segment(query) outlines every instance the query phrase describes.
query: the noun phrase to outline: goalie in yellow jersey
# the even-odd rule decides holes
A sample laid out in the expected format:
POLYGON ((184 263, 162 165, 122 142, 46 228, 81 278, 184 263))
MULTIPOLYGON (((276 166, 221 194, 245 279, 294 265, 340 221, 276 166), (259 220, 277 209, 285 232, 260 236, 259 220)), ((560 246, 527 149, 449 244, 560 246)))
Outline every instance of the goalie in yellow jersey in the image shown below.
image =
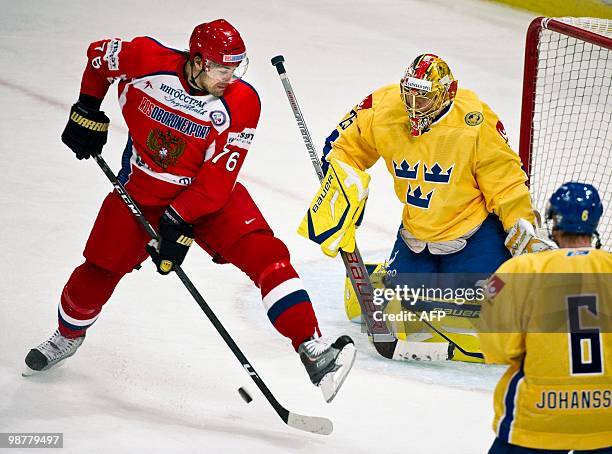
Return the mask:
POLYGON ((494 392, 494 416, 493 428, 497 436, 488 454, 583 453, 612 453, 612 254, 598 249, 600 243, 596 229, 603 210, 597 190, 590 184, 571 182, 563 185, 552 195, 546 215, 547 220, 552 222, 552 237, 560 249, 515 257, 504 263, 488 281, 488 298, 483 304, 478 327, 482 350, 488 363, 510 364, 494 392), (593 235, 597 239, 595 248, 591 247, 593 235))
MULTIPOLYGON (((471 91, 458 88, 458 84, 446 62, 437 55, 425 54, 415 57, 400 82, 380 88, 368 96, 342 119, 325 143, 323 165, 326 177, 298 231, 304 236, 318 243, 326 255, 335 256, 339 249, 352 253, 355 243, 355 228, 363 213, 369 179, 366 172, 381 156, 393 179, 396 195, 404 206, 402 220, 387 268, 387 286, 393 287, 410 273, 477 273, 486 278, 502 263, 513 255, 553 248, 549 240, 537 238, 534 228, 535 219, 524 172, 517 154, 509 147, 503 126, 496 114, 471 91)), ((421 309, 434 306, 425 304, 421 309)))

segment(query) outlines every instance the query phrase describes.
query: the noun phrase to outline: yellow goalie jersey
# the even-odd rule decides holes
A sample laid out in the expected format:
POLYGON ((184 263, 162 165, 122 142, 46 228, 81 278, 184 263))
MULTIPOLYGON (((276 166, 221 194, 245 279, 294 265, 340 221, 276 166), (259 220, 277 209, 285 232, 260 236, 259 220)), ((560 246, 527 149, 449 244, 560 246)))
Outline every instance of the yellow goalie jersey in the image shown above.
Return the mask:
POLYGON ((530 448, 556 450, 591 450, 612 446, 612 254, 591 248, 560 249, 515 257, 504 263, 488 282, 488 299, 483 303, 479 323, 481 348, 488 363, 511 364, 497 385, 494 395, 494 416, 493 428, 499 438, 509 443, 530 448))
POLYGON ((411 136, 408 115, 401 98, 399 83, 376 90, 346 115, 326 141, 324 153, 328 159, 335 158, 362 170, 369 169, 381 156, 393 178, 396 195, 404 205, 403 226, 416 238, 430 243, 457 239, 481 224, 490 213, 495 213, 501 220, 506 231, 521 218, 534 222, 529 192, 525 184, 526 178, 517 155, 508 145, 503 126, 494 112, 471 91, 459 89, 451 109, 434 123, 428 131, 417 137, 411 136))

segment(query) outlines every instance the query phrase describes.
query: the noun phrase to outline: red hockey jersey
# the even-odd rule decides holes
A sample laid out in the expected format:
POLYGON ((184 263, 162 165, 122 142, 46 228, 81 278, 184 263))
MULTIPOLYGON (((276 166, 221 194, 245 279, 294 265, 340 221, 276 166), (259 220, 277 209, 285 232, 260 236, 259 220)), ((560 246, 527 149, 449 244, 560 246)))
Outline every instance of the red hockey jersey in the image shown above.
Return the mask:
POLYGON ((188 222, 194 222, 197 218, 222 208, 232 192, 237 176, 253 139, 260 113, 260 101, 255 89, 242 80, 236 80, 227 87, 221 98, 191 88, 184 77, 184 65, 188 58, 188 53, 166 47, 149 37, 139 37, 129 41, 110 39, 94 42, 87 49, 88 62, 82 78, 81 93, 103 99, 113 81, 118 80, 118 95, 121 109, 129 130, 129 139, 123 155, 119 179, 138 204, 151 206, 170 205, 188 222))

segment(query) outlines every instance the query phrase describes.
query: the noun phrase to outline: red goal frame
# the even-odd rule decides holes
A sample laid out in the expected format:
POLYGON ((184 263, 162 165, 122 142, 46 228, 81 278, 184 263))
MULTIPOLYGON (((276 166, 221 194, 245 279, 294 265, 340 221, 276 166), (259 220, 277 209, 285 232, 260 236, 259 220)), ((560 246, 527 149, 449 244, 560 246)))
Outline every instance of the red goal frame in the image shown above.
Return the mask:
POLYGON ((519 154, 524 169, 530 180, 531 174, 531 164, 533 140, 533 118, 535 106, 536 81, 539 55, 538 49, 539 39, 542 29, 548 29, 607 49, 612 50, 612 39, 557 20, 553 18, 538 17, 532 21, 527 31, 525 51, 523 86, 520 131, 519 154))

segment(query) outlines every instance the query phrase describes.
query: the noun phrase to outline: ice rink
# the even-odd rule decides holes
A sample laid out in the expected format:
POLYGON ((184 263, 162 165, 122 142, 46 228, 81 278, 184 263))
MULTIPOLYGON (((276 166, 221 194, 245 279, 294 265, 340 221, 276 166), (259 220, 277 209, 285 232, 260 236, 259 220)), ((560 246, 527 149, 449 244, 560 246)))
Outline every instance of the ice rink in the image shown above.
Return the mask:
MULTIPOLYGON (((332 260, 294 232, 318 183, 271 58, 283 53, 289 75, 318 150, 337 121, 376 87, 399 81, 406 65, 419 53, 434 52, 446 58, 461 86, 473 89, 502 117, 514 149, 518 143, 524 36, 532 15, 476 0, 237 1, 213 2, 192 1, 3 1, 0 22, 0 131, 3 160, 0 193, 1 282, 0 329, 0 432, 63 432, 65 453, 254 453, 484 453, 492 441, 492 390, 504 368, 460 363, 396 363, 378 357, 356 325, 346 322, 342 301, 344 267, 340 259, 332 260), (351 334, 360 350, 353 371, 334 403, 326 405, 287 342, 269 324, 257 291, 245 275, 227 265, 215 265, 203 251, 193 247, 183 267, 278 399, 292 411, 332 418, 336 430, 330 437, 311 435, 284 426, 176 277, 159 277, 150 261, 122 281, 77 355, 53 373, 26 379, 20 376, 26 352, 54 332, 59 294, 73 268, 82 262, 81 252, 101 201, 112 187, 93 161, 78 162, 59 139, 71 104, 76 101, 88 43, 101 38, 151 36, 172 47, 185 48, 193 26, 223 16, 240 30, 251 58, 246 80, 257 88, 263 105, 256 139, 240 176, 276 232, 289 246, 295 264, 310 291, 325 335, 351 334), (247 407, 236 391, 244 385, 255 399, 247 407)), ((366 261, 386 259, 394 240, 402 207, 393 194, 392 181, 381 162, 373 170, 372 191, 358 241, 366 261)), ((111 118, 111 131, 103 155, 117 171, 127 134, 112 87, 102 107, 111 118)))

